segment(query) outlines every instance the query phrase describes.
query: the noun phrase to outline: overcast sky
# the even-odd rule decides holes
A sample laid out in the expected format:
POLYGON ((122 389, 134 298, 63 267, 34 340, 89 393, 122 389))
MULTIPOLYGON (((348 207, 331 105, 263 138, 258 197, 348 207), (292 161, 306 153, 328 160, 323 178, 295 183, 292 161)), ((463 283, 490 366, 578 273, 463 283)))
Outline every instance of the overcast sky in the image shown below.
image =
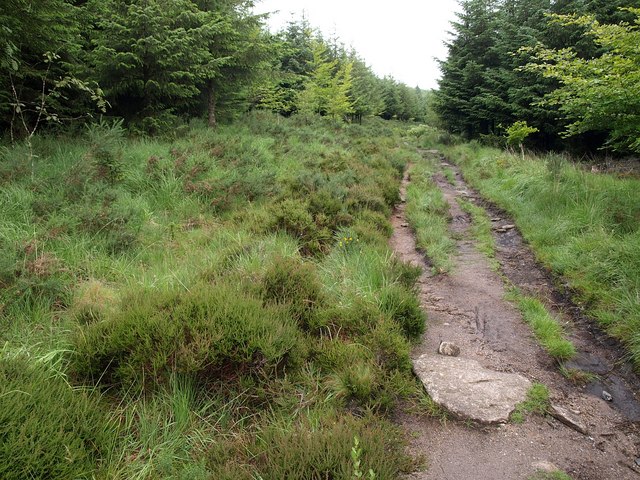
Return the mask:
POLYGON ((271 31, 278 31, 291 20, 300 20, 303 11, 312 26, 320 29, 325 36, 336 34, 346 46, 352 46, 379 76, 390 75, 411 87, 418 86, 424 89, 437 88, 437 80, 440 74, 435 58, 444 59, 447 53, 443 43, 448 38, 449 22, 455 19, 455 12, 460 8, 456 0, 386 0, 382 1, 366 0, 262 0, 257 2, 256 9, 258 13, 280 11, 273 14, 268 22, 271 31))

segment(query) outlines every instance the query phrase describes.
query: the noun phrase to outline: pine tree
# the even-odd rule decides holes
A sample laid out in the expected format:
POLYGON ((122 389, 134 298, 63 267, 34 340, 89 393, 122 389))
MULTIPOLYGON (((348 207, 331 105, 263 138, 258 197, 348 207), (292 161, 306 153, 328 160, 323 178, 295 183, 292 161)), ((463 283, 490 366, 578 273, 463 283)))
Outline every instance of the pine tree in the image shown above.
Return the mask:
POLYGON ((437 98, 437 110, 445 125, 454 132, 465 134, 469 138, 482 134, 487 134, 495 128, 496 123, 487 101, 492 91, 487 74, 487 70, 496 66, 499 61, 494 50, 496 29, 495 14, 497 6, 495 0, 469 0, 462 4, 463 10, 458 15, 458 21, 452 24, 456 36, 448 45, 448 58, 441 63, 442 77, 439 83, 439 90, 437 98))

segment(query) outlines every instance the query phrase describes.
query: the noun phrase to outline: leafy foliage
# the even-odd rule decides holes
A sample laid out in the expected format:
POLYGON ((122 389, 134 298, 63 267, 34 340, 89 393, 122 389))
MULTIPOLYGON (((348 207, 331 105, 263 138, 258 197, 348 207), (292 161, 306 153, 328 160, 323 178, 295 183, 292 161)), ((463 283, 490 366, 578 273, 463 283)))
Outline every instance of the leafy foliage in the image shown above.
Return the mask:
POLYGON ((610 143, 617 147, 634 148, 633 131, 637 128, 634 115, 637 79, 637 53, 633 49, 637 42, 634 9, 624 8, 624 1, 593 0, 586 2, 575 0, 556 2, 548 0, 465 0, 453 26, 454 37, 448 44, 448 58, 441 62, 442 77, 435 106, 445 127, 470 139, 478 138, 497 146, 504 127, 522 121, 539 130, 530 139, 532 145, 543 148, 567 148, 584 152, 600 147, 604 138, 603 132, 611 132, 610 143), (559 138, 562 131, 577 138, 573 141, 559 138))
POLYGON ((640 94, 640 57, 637 46, 640 42, 640 9, 627 9, 636 16, 635 25, 623 24, 616 25, 600 23, 595 16, 555 16, 554 21, 560 25, 584 27, 586 35, 604 52, 596 58, 582 58, 574 48, 557 50, 542 48, 534 50, 537 62, 527 65, 528 70, 539 72, 545 77, 555 79, 561 86, 546 96, 545 103, 558 108, 571 122, 565 130, 565 135, 572 136, 592 131, 608 131, 608 143, 615 148, 640 152, 640 140, 637 133, 640 128, 639 102, 640 94))

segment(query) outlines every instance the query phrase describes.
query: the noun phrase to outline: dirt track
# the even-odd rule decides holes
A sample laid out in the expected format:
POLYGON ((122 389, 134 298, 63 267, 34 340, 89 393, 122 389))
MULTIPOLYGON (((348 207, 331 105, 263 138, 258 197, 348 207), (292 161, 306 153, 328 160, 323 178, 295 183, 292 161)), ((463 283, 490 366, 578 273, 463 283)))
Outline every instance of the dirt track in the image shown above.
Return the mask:
MULTIPOLYGON (((426 352, 435 352, 441 340, 453 341, 462 348, 461 356, 471 358, 494 370, 517 372, 550 388, 552 402, 567 409, 586 423, 589 434, 583 435, 553 419, 531 416, 521 425, 478 426, 459 420, 440 421, 404 413, 399 414, 397 420, 408 432, 413 453, 426 456, 429 468, 408 477, 415 479, 453 480, 478 479, 527 479, 541 466, 553 464, 577 479, 625 479, 640 478, 640 469, 634 462, 640 454, 640 407, 633 393, 640 391, 638 380, 619 358, 617 349, 585 319, 566 297, 557 292, 549 275, 538 265, 517 230, 494 231, 501 274, 528 294, 534 294, 544 301, 556 317, 566 322, 572 340, 580 353, 573 367, 592 370, 600 376, 597 381, 585 386, 574 385, 560 375, 556 364, 538 345, 516 308, 504 299, 506 281, 490 268, 488 260, 477 250, 468 229, 472 219, 459 208, 456 198, 460 196, 488 209, 497 226, 512 223, 505 215, 487 204, 465 184, 455 166, 446 165, 456 171, 456 184, 451 186, 439 173, 434 178, 449 204, 452 230, 458 239, 454 267, 449 274, 432 275, 426 256, 417 250, 413 232, 406 225, 403 203, 399 205, 393 216, 394 234, 389 242, 397 255, 404 260, 423 267, 424 272, 419 282, 421 301, 429 316, 427 332, 413 354, 415 358, 426 352), (603 388, 614 394, 613 404, 601 398, 603 388)), ((411 178, 406 175, 402 187, 402 197, 411 178)))

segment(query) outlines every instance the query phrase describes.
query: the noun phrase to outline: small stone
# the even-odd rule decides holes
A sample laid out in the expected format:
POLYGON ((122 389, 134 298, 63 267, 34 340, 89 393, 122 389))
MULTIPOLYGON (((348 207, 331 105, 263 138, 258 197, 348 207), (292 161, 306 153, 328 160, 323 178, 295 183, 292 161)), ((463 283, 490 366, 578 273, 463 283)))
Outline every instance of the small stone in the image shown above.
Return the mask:
POLYGON ((451 342, 442 341, 439 346, 438 351, 439 354, 447 356, 455 357, 459 356, 460 352, 460 348, 455 343, 451 342))
POLYGON ((576 416, 566 409, 557 405, 551 405, 549 410, 549 414, 557 420, 582 434, 587 435, 588 431, 586 426, 581 419, 576 416))
POLYGON ((502 228, 506 230, 508 230, 515 229, 516 227, 515 225, 511 224, 506 224, 508 225, 503 225, 502 228))
POLYGON ((405 227, 403 228, 409 227, 409 224, 407 223, 401 223, 401 227, 405 227))
POLYGON ((613 396, 608 392, 603 390, 602 394, 602 398, 606 401, 611 402, 613 401, 613 396))
POLYGON ((640 457, 639 457, 635 459, 635 465, 640 467, 640 457))

